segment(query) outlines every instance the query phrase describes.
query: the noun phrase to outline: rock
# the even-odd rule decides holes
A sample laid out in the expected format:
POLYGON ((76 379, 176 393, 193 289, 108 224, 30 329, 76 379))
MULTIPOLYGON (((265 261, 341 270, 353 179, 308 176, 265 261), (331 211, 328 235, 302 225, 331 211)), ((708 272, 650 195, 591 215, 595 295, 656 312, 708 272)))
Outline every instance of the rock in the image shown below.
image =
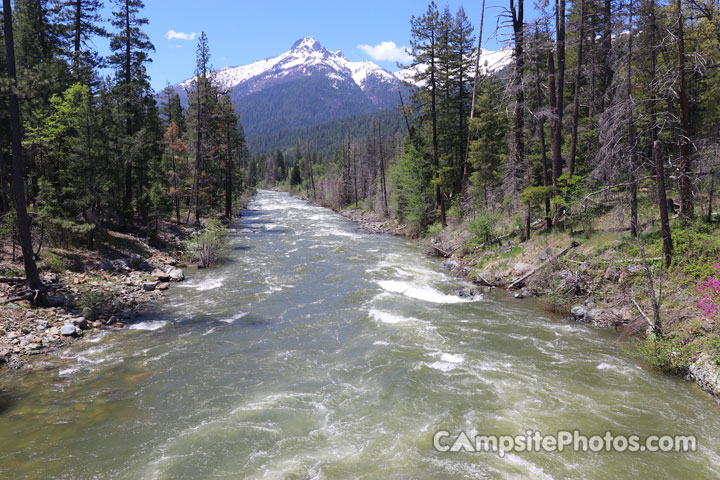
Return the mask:
POLYGON ((467 287, 461 288, 456 290, 456 295, 463 298, 473 298, 483 293, 482 289, 477 287, 473 286, 471 287, 467 287))
POLYGON ((577 306, 572 307, 571 312, 572 318, 576 321, 585 321, 586 313, 587 313, 585 307, 579 305, 577 306))
POLYGON ((106 325, 112 325, 116 323, 117 323, 118 320, 116 316, 112 316, 106 321, 106 325))
POLYGON ((720 367, 706 354, 700 357, 697 361, 690 365, 689 370, 691 378, 699 385, 701 389, 717 398, 720 398, 720 367))
POLYGON ((161 291, 163 291, 168 290, 169 286, 169 284, 167 283, 162 283, 158 285, 157 289, 161 291))
POLYGON ((8 335, 8 339, 11 340, 13 340, 19 338, 20 334, 17 332, 10 332, 8 335))
POLYGON ((28 345, 25 348, 26 351, 34 351, 38 350, 42 348, 42 344, 38 343, 32 343, 28 345))
POLYGON ((178 282, 183 281, 185 278, 184 273, 181 269, 174 267, 168 269, 167 273, 169 276, 171 281, 175 281, 178 282))
POLYGON ((513 269, 513 273, 514 275, 519 276, 523 275, 527 273, 533 269, 533 266, 529 264, 521 262, 517 262, 519 263, 516 263, 513 269))
POLYGON ((32 343, 39 344, 37 343, 42 343, 42 339, 39 337, 34 337, 31 342, 32 343))
POLYGON ((103 324, 99 321, 95 321, 94 323, 93 321, 92 327, 98 329, 96 328, 101 328, 103 324))
POLYGON ((120 270, 126 271, 130 271, 132 270, 132 266, 131 261, 129 258, 122 258, 124 259, 117 260, 113 263, 114 267, 115 267, 120 270))
POLYGON ((71 336, 76 335, 76 328, 74 325, 70 324, 64 324, 60 331, 61 335, 66 336, 71 336))
POLYGON ((602 319, 604 312, 602 309, 598 308, 594 308, 591 310, 587 311, 585 316, 586 320, 586 321, 593 322, 598 322, 602 319))
POLYGON ((58 280, 58 275, 54 273, 50 273, 42 276, 41 279, 44 283, 56 283, 58 280))
POLYGON ((144 282, 142 286, 143 290, 146 291, 154 291, 160 282, 156 281, 154 282, 144 282))
POLYGON ((451 270, 458 267, 460 265, 459 264, 456 260, 452 260, 452 259, 444 262, 446 268, 451 269, 451 270))
POLYGON ((540 252, 539 257, 540 261, 545 261, 553 256, 555 252, 553 248, 554 247, 548 247, 546 248, 540 252))
POLYGON ((514 294, 514 298, 517 299, 524 299, 525 297, 526 296, 522 293, 518 292, 514 294))
POLYGON ((156 268, 151 274, 152 278, 153 277, 157 280, 162 282, 166 282, 170 281, 170 275, 164 271, 158 268, 156 268))
POLYGON ((101 262, 101 268, 105 271, 111 272, 115 270, 115 266, 113 262, 108 259, 103 259, 101 262))
POLYGON ((632 274, 636 274, 641 272, 643 270, 643 266, 638 264, 628 264, 627 269, 628 273, 632 274))
POLYGON ((73 319, 73 325, 74 325, 79 328, 84 330, 89 328, 89 324, 87 319, 84 317, 80 317, 73 319))
POLYGON ((48 325, 48 321, 46 320, 39 320, 37 321, 36 330, 39 331, 43 331, 47 329, 48 325))

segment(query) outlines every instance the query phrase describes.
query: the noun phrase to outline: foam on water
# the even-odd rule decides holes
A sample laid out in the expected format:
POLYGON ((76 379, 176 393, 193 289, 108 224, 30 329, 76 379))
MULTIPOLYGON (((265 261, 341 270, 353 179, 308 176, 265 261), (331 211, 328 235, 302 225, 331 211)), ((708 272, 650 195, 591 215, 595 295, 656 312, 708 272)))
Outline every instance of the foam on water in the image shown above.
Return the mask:
POLYGON ((386 291, 392 293, 400 294, 413 299, 440 304, 446 304, 465 303, 474 301, 474 299, 461 298, 457 296, 445 294, 431 287, 418 285, 408 282, 396 280, 377 281, 377 284, 386 291))
POLYGON ((381 311, 373 308, 368 311, 368 314, 375 320, 382 323, 391 324, 405 323, 414 321, 418 321, 418 319, 410 317, 405 317, 387 312, 381 311))
POLYGON ((220 319, 221 322, 223 322, 231 324, 240 319, 248 315, 250 313, 248 312, 241 312, 237 314, 227 318, 220 319))
POLYGON ((165 326, 169 322, 165 321, 156 320, 154 321, 145 321, 133 324, 128 327, 131 330, 137 330, 154 331, 159 329, 165 326))

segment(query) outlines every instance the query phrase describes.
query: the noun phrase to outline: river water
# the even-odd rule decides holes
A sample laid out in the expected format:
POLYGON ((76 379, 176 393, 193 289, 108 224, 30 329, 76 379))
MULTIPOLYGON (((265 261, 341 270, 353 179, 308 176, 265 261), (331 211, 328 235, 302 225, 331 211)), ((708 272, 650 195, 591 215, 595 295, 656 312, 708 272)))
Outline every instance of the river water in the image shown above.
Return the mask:
POLYGON ((517 301, 498 291, 468 301, 453 294, 464 283, 448 275, 437 260, 423 256, 418 246, 405 239, 359 233, 353 224, 337 214, 279 193, 261 190, 233 231, 231 259, 214 269, 192 272, 186 282, 174 285, 162 302, 128 330, 97 335, 66 351, 51 369, 4 380, 0 406, 0 479, 220 479, 547 478, 718 478, 720 471, 720 409, 692 384, 655 372, 623 353, 614 333, 570 323, 546 313, 531 300, 517 301), (433 448, 433 435, 443 429, 450 433, 516 435, 531 430, 549 434, 576 428, 583 434, 697 435, 698 450, 692 453, 564 452, 439 452, 433 448))

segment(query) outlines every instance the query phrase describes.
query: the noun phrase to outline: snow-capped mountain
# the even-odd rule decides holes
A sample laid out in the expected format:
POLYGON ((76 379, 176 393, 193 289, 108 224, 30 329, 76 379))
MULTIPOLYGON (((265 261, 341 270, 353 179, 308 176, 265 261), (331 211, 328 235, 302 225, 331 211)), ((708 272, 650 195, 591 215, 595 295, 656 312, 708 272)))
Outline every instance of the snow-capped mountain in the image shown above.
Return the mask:
MULTIPOLYGON (((340 89, 343 82, 352 82, 364 93, 372 104, 385 108, 391 107, 384 98, 388 92, 395 92, 394 100, 402 82, 390 72, 369 61, 355 62, 349 60, 339 51, 330 51, 312 37, 305 37, 294 43, 290 50, 276 57, 261 60, 248 65, 222 68, 215 72, 218 83, 232 92, 236 98, 259 92, 269 87, 320 74, 330 80, 333 88, 340 89)), ((181 83, 179 87, 188 87, 192 80, 181 83)))
MULTIPOLYGON (((312 37, 305 37, 295 42, 289 50, 283 54, 246 65, 222 68, 214 72, 217 82, 230 93, 248 135, 266 135, 291 129, 301 128, 373 112, 394 109, 399 103, 398 90, 407 99, 409 88, 406 83, 412 81, 412 72, 408 70, 392 73, 369 61, 354 62, 345 57, 342 52, 328 50, 312 37)), ((496 52, 484 51, 481 60, 484 68, 491 72, 501 70, 510 59, 510 50, 501 50, 496 52)), ((192 83, 192 78, 176 86, 175 90, 185 100, 192 83)))

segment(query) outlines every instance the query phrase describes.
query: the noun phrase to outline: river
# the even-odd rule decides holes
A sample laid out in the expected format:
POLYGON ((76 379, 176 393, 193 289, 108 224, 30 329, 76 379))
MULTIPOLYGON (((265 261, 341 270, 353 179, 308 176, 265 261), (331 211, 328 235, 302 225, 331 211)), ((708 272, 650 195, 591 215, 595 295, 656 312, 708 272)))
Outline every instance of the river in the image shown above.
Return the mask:
POLYGON ((571 323, 543 311, 533 300, 516 300, 500 290, 469 300, 453 295, 463 282, 448 275, 439 261, 424 256, 418 246, 407 239, 359 233, 355 225, 341 216, 277 192, 260 191, 233 229, 231 258, 214 269, 192 272, 186 282, 174 285, 162 301, 127 330, 98 334, 68 350, 48 370, 5 378, 0 401, 0 479, 220 479, 549 478, 719 478, 720 466, 720 409, 693 384, 657 372, 624 353, 613 332, 571 323), (432 448, 435 431, 448 430, 447 445, 458 433, 520 435, 529 430, 547 433, 578 429, 581 434, 697 435, 697 451, 684 453, 572 452, 442 452, 432 448))

